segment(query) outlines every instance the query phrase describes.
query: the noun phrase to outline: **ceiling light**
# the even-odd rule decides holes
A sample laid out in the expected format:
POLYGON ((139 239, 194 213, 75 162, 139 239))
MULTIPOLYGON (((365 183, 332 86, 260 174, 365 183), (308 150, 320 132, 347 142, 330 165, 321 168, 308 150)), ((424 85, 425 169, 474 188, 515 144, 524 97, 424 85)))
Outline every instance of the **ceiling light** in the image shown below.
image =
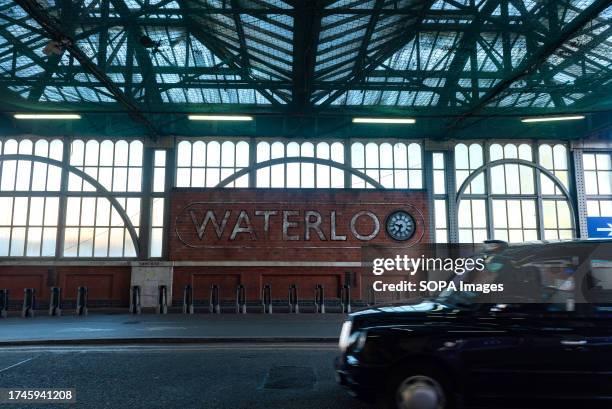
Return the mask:
POLYGON ((586 117, 583 115, 571 115, 569 116, 559 116, 541 117, 537 117, 523 118, 522 117, 521 122, 525 123, 544 122, 556 121, 575 120, 583 119, 586 117))
POLYGON ((35 119, 33 120, 40 119, 79 119, 82 117, 77 114, 70 114, 62 113, 64 114, 59 113, 57 114, 40 113, 36 114, 14 114, 14 119, 35 119))
POLYGON ((353 118, 352 123, 361 123, 382 124, 413 124, 417 121, 412 118, 369 118, 366 117, 362 118, 353 118))
POLYGON ((245 115, 189 115, 188 118, 189 120, 204 121, 252 121, 254 117, 245 115))

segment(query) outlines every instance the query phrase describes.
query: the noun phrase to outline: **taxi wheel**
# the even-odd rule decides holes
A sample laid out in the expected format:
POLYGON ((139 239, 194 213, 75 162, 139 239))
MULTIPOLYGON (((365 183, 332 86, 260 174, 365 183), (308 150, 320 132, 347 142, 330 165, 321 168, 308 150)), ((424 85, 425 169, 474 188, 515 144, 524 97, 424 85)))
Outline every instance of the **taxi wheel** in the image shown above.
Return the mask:
POLYGON ((395 409, 450 409, 454 408, 453 392, 447 377, 440 371, 433 368, 424 367, 420 369, 413 368, 408 372, 399 370, 391 377, 386 395, 387 407, 395 409))

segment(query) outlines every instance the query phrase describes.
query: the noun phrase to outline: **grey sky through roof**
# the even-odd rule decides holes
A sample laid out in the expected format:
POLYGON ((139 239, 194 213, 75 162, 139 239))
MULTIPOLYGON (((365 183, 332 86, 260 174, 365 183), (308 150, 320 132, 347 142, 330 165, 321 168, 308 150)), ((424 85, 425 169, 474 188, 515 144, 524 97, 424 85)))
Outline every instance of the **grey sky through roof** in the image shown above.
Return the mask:
POLYGON ((430 115, 469 115, 475 113, 552 113, 609 108, 612 85, 612 6, 605 0, 536 1, 520 0, 445 0, 426 1, 404 0, 337 1, 263 0, 97 0, 69 1, 0 0, 0 92, 5 105, 24 107, 28 110, 63 109, 77 110, 94 103, 92 110, 126 110, 134 114, 237 109, 240 113, 260 109, 270 113, 334 111, 364 107, 373 109, 372 113, 384 113, 386 109, 397 109, 408 114, 425 110, 430 115), (43 53, 50 40, 71 43, 58 53, 43 53), (75 55, 75 49, 100 70, 96 74, 75 55))

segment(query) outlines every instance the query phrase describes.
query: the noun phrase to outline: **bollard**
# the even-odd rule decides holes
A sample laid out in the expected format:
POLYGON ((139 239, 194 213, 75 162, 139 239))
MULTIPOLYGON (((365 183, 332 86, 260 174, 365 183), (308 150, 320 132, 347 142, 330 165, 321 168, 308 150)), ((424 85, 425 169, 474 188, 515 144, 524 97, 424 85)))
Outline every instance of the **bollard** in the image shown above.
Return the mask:
POLYGON ((272 310, 271 289, 271 285, 266 283, 262 291, 262 301, 264 312, 268 314, 272 314, 272 310))
POLYGON ((49 310, 49 316, 61 316, 61 288, 57 287, 51 287, 50 295, 49 310))
POLYGON ((0 318, 6 318, 8 314, 9 298, 9 290, 7 289, 0 289, 0 318))
POLYGON ((192 286, 190 284, 186 284, 184 288, 183 303, 183 314, 194 314, 194 309, 193 290, 192 286))
POLYGON ((376 293, 374 289, 375 288, 370 287, 368 291, 367 299, 366 304, 369 306, 375 305, 376 303, 376 293))
POLYGON ((167 299, 167 286, 165 285, 159 285, 158 288, 158 301, 156 310, 157 314, 167 314, 168 310, 167 299))
POLYGON ((314 299, 315 309, 315 313, 325 313, 324 289, 323 285, 319 284, 318 283, 315 287, 315 295, 314 299))
POLYGON ((130 313, 133 314, 140 314, 141 312, 141 291, 140 286, 136 285, 135 285, 131 287, 130 306, 130 313))
POLYGON ((77 290, 76 315, 81 316, 88 316, 88 288, 83 286, 79 286, 77 290))
POLYGON ((209 312, 211 313, 215 313, 219 314, 220 312, 219 289, 218 285, 212 285, 211 288, 210 292, 209 305, 209 312))
POLYGON ((246 314, 246 300, 245 289, 244 285, 240 284, 237 286, 236 293, 236 313, 239 313, 246 314))
POLYGON ((342 313, 350 313, 351 311, 351 304, 350 285, 346 284, 345 283, 342 287, 340 300, 342 313))
POLYGON ((299 313, 298 296, 297 285, 292 283, 289 287, 289 312, 292 313, 299 313))
POLYGON ((26 318, 34 316, 35 300, 35 292, 36 292, 34 288, 24 288, 24 296, 22 312, 22 317, 26 318))

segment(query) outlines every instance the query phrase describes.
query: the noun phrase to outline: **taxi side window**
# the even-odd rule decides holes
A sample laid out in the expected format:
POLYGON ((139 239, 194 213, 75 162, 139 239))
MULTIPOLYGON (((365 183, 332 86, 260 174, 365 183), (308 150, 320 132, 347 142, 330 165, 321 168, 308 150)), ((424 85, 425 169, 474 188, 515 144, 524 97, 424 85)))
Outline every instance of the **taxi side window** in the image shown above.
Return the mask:
POLYGON ((609 255, 611 259, 595 258, 590 261, 590 266, 586 281, 586 289, 585 298, 592 303, 594 313, 601 316, 607 316, 612 317, 612 255, 609 255))

